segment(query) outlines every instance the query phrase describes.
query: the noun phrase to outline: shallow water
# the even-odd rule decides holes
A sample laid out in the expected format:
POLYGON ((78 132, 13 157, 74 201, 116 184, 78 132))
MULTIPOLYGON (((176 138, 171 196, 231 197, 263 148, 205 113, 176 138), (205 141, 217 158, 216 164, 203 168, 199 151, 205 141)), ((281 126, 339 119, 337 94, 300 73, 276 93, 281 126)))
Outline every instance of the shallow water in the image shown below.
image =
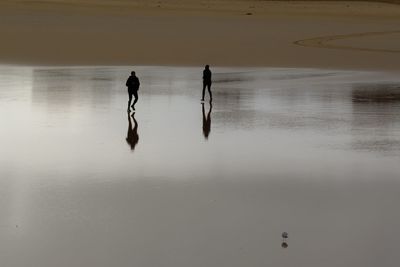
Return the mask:
POLYGON ((387 73, 305 69, 213 68, 213 104, 205 103, 204 112, 200 103, 201 68, 156 67, 135 67, 141 82, 140 97, 134 118, 129 119, 126 109, 127 93, 124 85, 130 69, 123 67, 88 67, 60 68, 2 66, 0 70, 0 250, 1 266, 175 266, 397 266, 400 261, 398 250, 400 215, 397 211, 400 195, 400 77, 387 73), (289 233, 288 248, 281 248, 283 230, 289 233))

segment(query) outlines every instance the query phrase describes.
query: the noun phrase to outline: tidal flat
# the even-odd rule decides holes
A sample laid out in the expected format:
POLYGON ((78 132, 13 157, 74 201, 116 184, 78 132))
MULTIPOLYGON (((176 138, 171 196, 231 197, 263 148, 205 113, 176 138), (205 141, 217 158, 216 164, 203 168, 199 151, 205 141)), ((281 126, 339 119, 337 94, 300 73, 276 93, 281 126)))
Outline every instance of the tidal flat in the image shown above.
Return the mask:
POLYGON ((289 68, 213 68, 213 102, 201 104, 201 68, 189 67, 52 67, 0 66, 0 249, 1 265, 6 267, 97 266, 185 267, 258 266, 372 266, 397 266, 400 261, 398 250, 400 215, 397 211, 400 197, 400 78, 397 73, 289 68), (124 81, 134 69, 141 82, 135 114, 126 112, 128 97, 124 81), (288 232, 287 247, 282 247, 281 232, 288 232))

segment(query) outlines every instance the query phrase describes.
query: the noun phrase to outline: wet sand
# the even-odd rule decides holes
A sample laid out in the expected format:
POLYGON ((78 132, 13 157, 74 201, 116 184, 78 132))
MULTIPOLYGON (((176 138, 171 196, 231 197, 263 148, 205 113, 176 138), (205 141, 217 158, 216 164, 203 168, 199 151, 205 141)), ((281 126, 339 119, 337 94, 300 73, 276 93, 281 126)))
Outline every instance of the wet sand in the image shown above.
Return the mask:
POLYGON ((200 1, 188 0, 148 1, 108 0, 88 1, 82 0, 28 1, 0 1, 0 63, 39 65, 153 65, 200 66, 207 64, 214 66, 308 67, 332 69, 399 70, 400 54, 400 5, 373 2, 321 1, 200 1))
POLYGON ((2 266, 97 266, 354 266, 397 266, 400 258, 397 252, 400 218, 397 210, 400 199, 400 78, 395 73, 279 68, 214 68, 214 100, 211 112, 209 103, 205 102, 204 113, 200 102, 200 68, 166 67, 136 67, 142 84, 136 112, 130 126, 126 110, 127 94, 124 82, 131 68, 121 67, 18 67, 2 66, 0 70, 0 215, 0 249, 2 266), (288 249, 281 248, 283 230, 289 232, 288 249))

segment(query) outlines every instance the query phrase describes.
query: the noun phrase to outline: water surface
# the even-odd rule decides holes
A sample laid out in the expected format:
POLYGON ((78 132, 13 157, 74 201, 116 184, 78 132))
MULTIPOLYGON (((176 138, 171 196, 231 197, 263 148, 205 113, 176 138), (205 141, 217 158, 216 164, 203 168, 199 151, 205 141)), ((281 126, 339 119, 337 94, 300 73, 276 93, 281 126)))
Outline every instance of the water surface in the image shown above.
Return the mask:
POLYGON ((213 103, 200 104, 202 68, 160 67, 135 67, 141 82, 137 110, 132 119, 126 111, 128 98, 124 83, 131 69, 124 67, 21 67, 1 66, 0 71, 0 252, 2 266, 97 266, 208 266, 397 266, 400 261, 398 250, 400 215, 397 211, 400 197, 400 79, 398 75, 388 73, 303 69, 213 68, 213 103), (289 233, 287 249, 281 248, 283 230, 289 233))

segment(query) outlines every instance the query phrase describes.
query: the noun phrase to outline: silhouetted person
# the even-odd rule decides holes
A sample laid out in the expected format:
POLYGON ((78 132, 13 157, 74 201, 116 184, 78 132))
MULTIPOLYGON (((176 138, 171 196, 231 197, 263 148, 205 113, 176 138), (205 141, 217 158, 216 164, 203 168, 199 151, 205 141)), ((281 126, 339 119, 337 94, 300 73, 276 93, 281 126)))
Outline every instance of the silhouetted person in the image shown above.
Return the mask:
POLYGON ((202 103, 202 107, 203 121, 203 134, 206 139, 208 139, 209 134, 211 129, 211 117, 212 105, 210 101, 210 107, 207 116, 206 116, 204 107, 204 103, 202 103))
POLYGON ((126 82, 126 86, 128 87, 129 100, 128 101, 128 111, 130 111, 130 107, 132 107, 133 110, 135 110, 135 105, 138 100, 138 92, 140 84, 138 77, 136 76, 134 71, 132 71, 130 76, 129 77, 126 82), (132 94, 135 98, 135 99, 132 105, 131 106, 132 94))
POLYGON ((210 97, 210 101, 212 101, 212 97, 211 86, 212 82, 211 78, 212 74, 209 68, 209 65, 206 65, 204 70, 203 71, 203 82, 202 99, 200 100, 204 101, 205 93, 205 88, 207 87, 210 97))
POLYGON ((130 146, 132 151, 134 150, 139 140, 139 136, 137 132, 138 128, 138 124, 135 118, 134 117, 135 112, 130 116, 129 111, 128 114, 128 130, 126 140, 127 142, 130 146), (132 129, 132 127, 131 116, 134 122, 134 126, 132 129))

